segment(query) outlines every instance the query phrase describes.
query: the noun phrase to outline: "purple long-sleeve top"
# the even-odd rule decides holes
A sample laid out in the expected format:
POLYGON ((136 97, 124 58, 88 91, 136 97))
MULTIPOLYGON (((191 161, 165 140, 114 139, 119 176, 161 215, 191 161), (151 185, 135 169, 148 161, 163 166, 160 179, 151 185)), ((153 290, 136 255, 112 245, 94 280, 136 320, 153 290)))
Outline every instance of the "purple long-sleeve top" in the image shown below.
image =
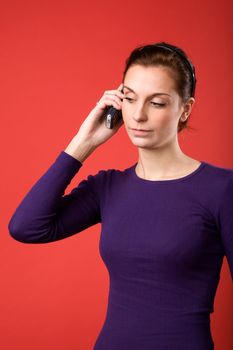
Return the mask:
POLYGON ((78 185, 65 195, 65 190, 83 164, 62 150, 54 162, 29 191, 14 212, 8 226, 11 236, 18 241, 26 243, 46 243, 66 238, 100 222, 101 230, 99 246, 100 254, 108 270, 110 279, 108 306, 104 323, 92 350, 211 350, 215 348, 210 329, 210 320, 224 256, 226 257, 233 280, 233 169, 219 167, 203 161, 195 171, 181 178, 168 180, 147 180, 139 177, 135 171, 136 164, 123 170, 110 169, 103 170, 80 181, 78 185))

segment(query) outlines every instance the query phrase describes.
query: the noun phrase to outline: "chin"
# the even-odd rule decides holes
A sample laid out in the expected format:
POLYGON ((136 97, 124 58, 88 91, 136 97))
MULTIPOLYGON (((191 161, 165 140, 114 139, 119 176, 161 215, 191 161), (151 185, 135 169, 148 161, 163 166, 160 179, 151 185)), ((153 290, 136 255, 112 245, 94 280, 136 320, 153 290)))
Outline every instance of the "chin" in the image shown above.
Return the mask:
POLYGON ((140 138, 130 138, 130 140, 132 143, 134 145, 141 148, 146 148, 150 147, 151 142, 148 141, 148 140, 140 138))

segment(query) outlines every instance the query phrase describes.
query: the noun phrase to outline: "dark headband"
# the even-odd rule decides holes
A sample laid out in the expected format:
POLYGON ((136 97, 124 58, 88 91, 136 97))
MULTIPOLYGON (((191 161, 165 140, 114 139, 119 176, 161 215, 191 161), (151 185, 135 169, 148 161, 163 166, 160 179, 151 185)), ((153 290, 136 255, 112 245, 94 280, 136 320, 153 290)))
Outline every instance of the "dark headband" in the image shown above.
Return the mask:
POLYGON ((162 43, 160 44, 156 44, 152 45, 154 46, 166 49, 170 51, 170 52, 174 52, 180 56, 185 63, 191 75, 192 86, 191 89, 191 96, 194 97, 196 84, 195 68, 193 64, 191 62, 184 54, 174 47, 166 43, 162 43))

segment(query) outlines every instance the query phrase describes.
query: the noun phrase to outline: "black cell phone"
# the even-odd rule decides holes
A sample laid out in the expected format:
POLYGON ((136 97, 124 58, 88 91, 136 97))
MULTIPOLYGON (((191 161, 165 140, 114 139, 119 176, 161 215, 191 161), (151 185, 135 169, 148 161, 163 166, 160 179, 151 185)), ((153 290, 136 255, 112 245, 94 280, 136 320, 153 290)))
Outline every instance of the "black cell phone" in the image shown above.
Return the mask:
POLYGON ((122 114, 121 110, 116 109, 115 107, 111 106, 111 107, 107 109, 105 120, 105 124, 107 128, 112 129, 122 118, 122 114))
MULTIPOLYGON (((116 108, 112 106, 108 108, 106 112, 105 123, 106 127, 110 129, 112 129, 121 119, 122 121, 122 114, 121 110, 116 109, 116 108)), ((123 92, 123 89, 120 91, 123 92)))

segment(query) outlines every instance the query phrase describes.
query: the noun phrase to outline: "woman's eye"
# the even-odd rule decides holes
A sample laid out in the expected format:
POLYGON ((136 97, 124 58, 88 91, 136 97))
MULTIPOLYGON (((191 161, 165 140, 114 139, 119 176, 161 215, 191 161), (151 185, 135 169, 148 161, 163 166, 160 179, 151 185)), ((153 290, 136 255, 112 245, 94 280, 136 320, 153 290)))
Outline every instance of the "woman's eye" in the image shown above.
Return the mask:
POLYGON ((130 102, 134 101, 133 100, 133 99, 129 97, 126 97, 124 98, 130 102))
MULTIPOLYGON (((164 104, 166 103, 161 103, 151 102, 153 106, 158 107, 156 108, 160 108, 166 105, 164 104)), ((125 97, 125 98, 129 103, 133 103, 134 99, 129 97, 125 97)))
POLYGON ((165 103, 161 103, 151 102, 153 106, 155 106, 159 108, 165 106, 165 103))

